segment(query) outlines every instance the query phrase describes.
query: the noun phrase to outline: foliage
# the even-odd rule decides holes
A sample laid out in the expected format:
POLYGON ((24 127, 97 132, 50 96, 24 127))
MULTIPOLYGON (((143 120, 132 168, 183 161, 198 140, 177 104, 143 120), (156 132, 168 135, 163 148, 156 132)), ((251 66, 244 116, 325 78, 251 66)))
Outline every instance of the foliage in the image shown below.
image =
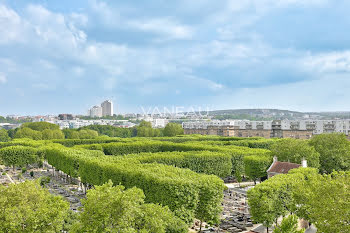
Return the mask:
POLYGON ((80 130, 78 131, 79 135, 79 139, 93 139, 98 137, 98 132, 93 130, 87 129, 86 130, 84 129, 85 130, 80 130))
POLYGON ((55 130, 46 129, 42 131, 42 138, 43 140, 60 139, 64 139, 65 136, 64 135, 62 131, 58 129, 56 130, 55 130))
POLYGON ((177 135, 181 135, 184 134, 184 131, 181 125, 176 123, 168 123, 165 127, 163 132, 164 136, 172 137, 177 135))
POLYGON ((146 121, 141 121, 141 122, 136 128, 137 132, 137 136, 140 137, 155 137, 160 136, 161 132, 159 129, 153 129, 151 123, 146 121))
POLYGON ((99 135, 106 135, 110 137, 117 137, 126 138, 131 137, 131 129, 127 128, 122 128, 109 125, 89 125, 91 126, 86 126, 79 129, 88 129, 92 130, 97 131, 99 135))
POLYGON ((19 146, 9 146, 11 147, 7 147, 0 149, 0 157, 6 166, 13 166, 13 167, 17 166, 21 167, 38 162, 39 159, 37 155, 37 149, 29 147, 19 146))
POLYGON ((319 156, 320 156, 318 152, 313 148, 315 147, 310 146, 306 140, 290 139, 282 139, 277 141, 273 146, 272 144, 271 150, 273 155, 277 156, 278 160, 281 161, 290 162, 300 164, 303 159, 307 160, 308 166, 318 168, 320 164, 319 156))
POLYGON ((0 204, 1 208, 0 215, 0 232, 59 232, 62 228, 64 219, 69 209, 69 204, 60 197, 58 196, 51 195, 48 190, 41 188, 39 184, 35 181, 25 181, 27 182, 16 184, 10 184, 9 187, 0 186, 0 204))
POLYGON ((23 123, 21 126, 21 128, 29 128, 36 131, 44 131, 45 129, 54 130, 59 130, 59 126, 58 125, 46 122, 26 122, 28 123, 23 123))
POLYGON ((319 135, 314 135, 310 141, 310 145, 314 146, 316 150, 320 155, 320 171, 324 173, 330 173, 334 170, 339 171, 346 170, 350 170, 350 143, 344 134, 323 134, 319 135))
POLYGON ((273 232, 274 233, 303 233, 306 231, 304 230, 298 230, 298 217, 294 215, 290 215, 287 217, 283 218, 283 219, 280 225, 276 226, 273 232))
POLYGON ((266 177, 267 175, 267 170, 271 164, 272 161, 270 156, 262 156, 250 155, 252 156, 248 156, 244 157, 245 176, 246 175, 247 176, 251 179, 255 181, 260 178, 266 177))
POLYGON ((315 224, 318 231, 327 233, 340 232, 350 232, 350 226, 349 222, 350 216, 350 192, 349 188, 350 178, 350 172, 334 172, 328 175, 322 175, 318 174, 317 169, 307 168, 292 169, 288 174, 274 176, 248 191, 248 202, 250 206, 250 212, 254 220, 260 222, 269 227, 280 216, 284 216, 288 213, 293 213, 315 224))
POLYGON ((17 130, 14 136, 14 138, 27 138, 35 140, 41 140, 42 138, 42 133, 39 131, 34 130, 30 128, 24 127, 26 128, 21 128, 17 130))
POLYGON ((328 175, 318 175, 313 179, 309 179, 305 180, 304 189, 304 195, 299 196, 300 201, 307 207, 308 215, 309 220, 314 223, 318 230, 318 231, 327 233, 340 232, 350 232, 350 186, 349 188, 350 180, 350 171, 346 172, 334 172, 328 175))
POLYGON ((96 186, 95 189, 88 191, 86 199, 82 200, 84 210, 79 217, 80 223, 73 228, 72 232, 141 232, 159 233, 172 232, 187 233, 187 227, 185 223, 173 215, 173 213, 166 207, 162 207, 156 204, 145 204, 144 199, 145 197, 142 190, 134 187, 126 190, 122 185, 113 187, 111 180, 109 182, 101 186, 96 186), (174 229, 174 225, 176 225, 176 229, 174 229))
POLYGON ((45 185, 50 183, 51 179, 49 176, 41 176, 38 180, 41 186, 44 187, 45 185))
POLYGON ((226 153, 222 153, 206 151, 191 151, 189 152, 170 152, 148 153, 142 153, 134 155, 127 155, 126 158, 134 158, 138 160, 142 163, 153 163, 155 162, 164 164, 171 165, 181 168, 188 168, 198 173, 212 174, 224 178, 231 174, 232 170, 231 156, 226 153))
POLYGON ((7 130, 3 129, 0 129, 0 142, 6 142, 11 140, 11 139, 8 134, 7 130))
POLYGON ((100 185, 105 183, 110 179, 117 184, 121 184, 128 188, 137 187, 142 189, 146 196, 146 202, 157 203, 168 206, 177 216, 189 223, 196 217, 208 222, 218 222, 221 209, 221 204, 224 186, 222 180, 215 176, 211 175, 198 174, 187 169, 182 169, 161 164, 142 164, 138 161, 134 159, 123 159, 119 157, 105 156, 101 151, 81 150, 75 150, 66 148, 54 147, 48 147, 46 153, 48 163, 67 174, 75 177, 80 176, 82 182, 95 185, 100 185))

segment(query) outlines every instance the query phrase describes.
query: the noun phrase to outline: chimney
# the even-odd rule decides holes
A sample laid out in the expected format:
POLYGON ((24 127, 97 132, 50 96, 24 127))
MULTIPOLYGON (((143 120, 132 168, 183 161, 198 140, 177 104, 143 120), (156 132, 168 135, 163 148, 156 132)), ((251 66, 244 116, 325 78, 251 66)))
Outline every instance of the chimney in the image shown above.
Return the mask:
POLYGON ((274 156, 273 159, 273 163, 277 162, 278 160, 277 156, 274 156))
POLYGON ((302 167, 306 168, 307 166, 307 160, 303 159, 302 162, 302 167))

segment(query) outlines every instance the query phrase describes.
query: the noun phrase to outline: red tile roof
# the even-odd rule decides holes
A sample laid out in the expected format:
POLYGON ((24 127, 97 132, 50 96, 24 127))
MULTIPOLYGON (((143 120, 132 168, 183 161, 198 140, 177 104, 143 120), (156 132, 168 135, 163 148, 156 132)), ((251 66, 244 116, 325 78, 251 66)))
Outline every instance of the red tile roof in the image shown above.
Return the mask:
POLYGON ((285 162, 281 162, 277 161, 275 162, 274 162, 267 172, 280 173, 281 173, 285 174, 289 172, 289 170, 300 167, 302 165, 293 163, 285 162))

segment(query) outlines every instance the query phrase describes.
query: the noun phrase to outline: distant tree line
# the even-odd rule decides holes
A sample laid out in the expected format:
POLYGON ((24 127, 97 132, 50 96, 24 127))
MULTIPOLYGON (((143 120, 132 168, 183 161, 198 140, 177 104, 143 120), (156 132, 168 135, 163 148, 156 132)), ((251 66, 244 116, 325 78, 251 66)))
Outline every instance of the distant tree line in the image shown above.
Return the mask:
POLYGON ((100 136, 117 137, 125 138, 134 137, 149 137, 170 136, 174 136, 183 134, 183 130, 181 124, 172 123, 168 123, 164 129, 152 128, 152 124, 150 122, 142 121, 139 125, 131 128, 124 128, 107 125, 93 125, 82 127, 78 129, 66 129, 60 130, 58 125, 45 122, 31 122, 23 123, 20 128, 7 130, 3 129, 0 130, 0 142, 5 142, 15 138, 29 138, 35 140, 67 139, 93 139, 100 136))

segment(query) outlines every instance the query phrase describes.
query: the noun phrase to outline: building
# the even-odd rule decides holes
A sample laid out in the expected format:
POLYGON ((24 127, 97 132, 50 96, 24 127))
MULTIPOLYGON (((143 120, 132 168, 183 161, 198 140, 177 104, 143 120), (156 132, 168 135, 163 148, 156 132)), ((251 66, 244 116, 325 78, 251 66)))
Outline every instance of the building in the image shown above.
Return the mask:
POLYGON ((227 120, 223 121, 215 120, 213 121, 207 121, 187 122, 183 122, 184 134, 190 134, 213 135, 225 136, 244 137, 253 137, 276 138, 289 138, 308 139, 312 137, 313 133, 312 129, 303 129, 287 127, 282 128, 282 121, 257 121, 237 120, 231 121, 227 120))
POLYGON ((102 116, 113 116, 113 102, 110 100, 105 100, 105 101, 101 103, 102 112, 102 116))
POLYGON ((102 107, 98 106, 93 106, 89 111, 89 116, 94 118, 98 117, 102 117, 102 107))
POLYGON ((166 119, 153 119, 152 123, 152 127, 155 128, 163 128, 167 125, 169 121, 166 119))
POLYGON ((267 171, 268 178, 270 178, 276 175, 281 174, 287 174, 290 170, 301 167, 307 167, 307 161, 303 159, 301 164, 292 163, 288 162, 282 162, 278 161, 276 155, 273 159, 273 162, 267 171))
POLYGON ((74 118, 72 114, 59 114, 58 117, 59 120, 73 120, 74 118))

